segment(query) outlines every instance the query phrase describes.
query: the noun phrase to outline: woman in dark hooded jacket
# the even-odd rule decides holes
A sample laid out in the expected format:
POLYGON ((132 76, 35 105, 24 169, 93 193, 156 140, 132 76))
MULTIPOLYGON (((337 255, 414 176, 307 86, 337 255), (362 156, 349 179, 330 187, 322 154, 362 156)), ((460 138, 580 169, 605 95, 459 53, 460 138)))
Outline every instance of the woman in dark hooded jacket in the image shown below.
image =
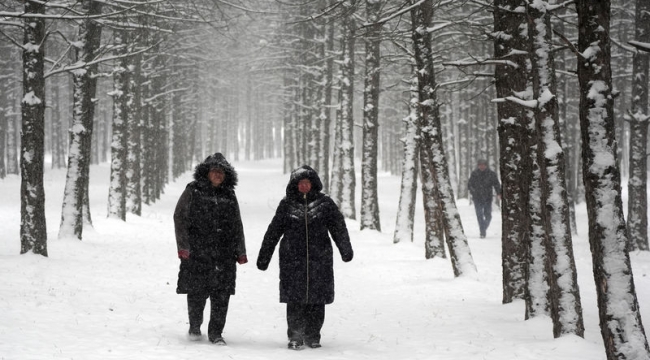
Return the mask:
POLYGON ((234 191, 238 178, 235 170, 220 153, 214 153, 196 167, 193 181, 187 185, 175 208, 174 219, 178 256, 181 260, 177 290, 177 293, 187 294, 189 321, 189 336, 192 341, 201 339, 201 328, 206 300, 210 297, 210 321, 208 327, 208 337, 211 342, 221 345, 225 345, 222 335, 227 313, 230 296, 235 294, 236 263, 243 264, 247 262, 244 233, 237 199, 234 191))
POLYGON ((280 241, 279 257, 280 271, 280 302, 287 304, 287 316, 289 345, 289 349, 299 349, 304 344, 313 348, 320 347, 320 331, 323 325, 325 313, 325 305, 334 302, 333 249, 331 243, 332 238, 338 249, 344 262, 352 261, 353 253, 344 218, 333 200, 321 192, 322 184, 315 170, 306 165, 292 171, 286 190, 286 195, 281 201, 264 237, 256 264, 261 271, 267 269, 276 246, 280 241))

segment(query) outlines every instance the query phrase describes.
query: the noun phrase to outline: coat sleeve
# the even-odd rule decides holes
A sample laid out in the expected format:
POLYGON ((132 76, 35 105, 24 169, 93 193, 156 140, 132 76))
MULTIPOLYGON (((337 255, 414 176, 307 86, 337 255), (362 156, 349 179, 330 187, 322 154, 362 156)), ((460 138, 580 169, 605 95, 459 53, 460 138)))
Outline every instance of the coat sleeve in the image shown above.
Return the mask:
POLYGON ((493 186, 497 195, 501 195, 502 192, 501 185, 496 174, 496 172, 493 172, 493 186))
POLYGON ((474 196, 475 178, 474 173, 473 171, 470 175, 468 182, 468 189, 471 195, 474 196))
POLYGON ((266 231, 257 259, 257 267, 261 270, 267 270, 276 246, 283 235, 285 231, 285 219, 286 213, 285 204, 285 200, 282 200, 279 205, 273 218, 266 231))
POLYGON ((239 256, 246 255, 246 251, 245 238, 242 220, 241 219, 241 215, 239 205, 236 196, 234 196, 234 212, 235 212, 234 216, 235 222, 234 227, 236 244, 235 245, 235 257, 238 258, 239 256))
POLYGON ((343 261, 347 262, 351 261, 354 255, 344 217, 333 200, 329 199, 329 207, 330 209, 328 219, 328 229, 341 255, 343 261))
POLYGON ((174 221, 176 244, 177 242, 177 250, 190 250, 189 233, 189 211, 191 200, 191 188, 188 186, 181 195, 176 205, 173 217, 174 221))

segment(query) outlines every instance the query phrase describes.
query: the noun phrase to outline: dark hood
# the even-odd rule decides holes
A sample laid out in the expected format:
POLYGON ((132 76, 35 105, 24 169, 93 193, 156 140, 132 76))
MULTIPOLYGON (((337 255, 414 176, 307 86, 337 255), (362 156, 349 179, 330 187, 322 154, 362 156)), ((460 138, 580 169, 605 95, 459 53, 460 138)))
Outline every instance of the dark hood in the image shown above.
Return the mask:
POLYGON ((299 181, 306 178, 309 179, 312 185, 310 193, 318 193, 322 190, 323 186, 321 181, 316 171, 312 168, 306 165, 305 165, 293 170, 291 173, 289 182, 286 188, 286 193, 287 197, 300 197, 300 193, 298 189, 298 185, 299 181))
POLYGON ((200 164, 196 166, 194 173, 194 179, 202 185, 209 185, 210 183, 208 176, 210 169, 217 167, 223 169, 225 176, 223 183, 219 186, 229 189, 234 190, 234 189, 238 182, 238 175, 234 168, 225 158, 221 153, 216 153, 209 156, 200 164))

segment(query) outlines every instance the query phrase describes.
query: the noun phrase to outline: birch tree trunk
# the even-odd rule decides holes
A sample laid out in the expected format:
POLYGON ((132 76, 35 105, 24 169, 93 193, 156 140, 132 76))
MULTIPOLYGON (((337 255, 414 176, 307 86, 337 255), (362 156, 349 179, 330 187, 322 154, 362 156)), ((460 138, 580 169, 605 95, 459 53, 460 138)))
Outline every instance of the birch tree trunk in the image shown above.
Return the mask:
POLYGON ((610 0, 599 1, 577 0, 579 36, 578 41, 578 75, 580 86, 580 119, 583 150, 583 177, 589 224, 589 235, 600 320, 600 326, 606 352, 607 359, 650 359, 650 353, 640 314, 629 255, 627 250, 628 242, 622 207, 620 172, 616 158, 617 144, 615 138, 611 71, 609 27, 610 21, 610 0))
MULTIPOLYGON (((93 100, 96 90, 96 65, 92 65, 73 73, 73 117, 69 133, 70 141, 66 181, 63 198, 61 221, 58 235, 58 239, 71 238, 82 239, 84 223, 84 200, 88 199, 89 172, 94 114, 94 105, 93 100)), ((75 44, 76 61, 80 63, 88 63, 94 59, 100 44, 101 34, 101 27, 93 20, 88 19, 80 22, 78 30, 78 40, 75 44)), ((101 13, 102 4, 91 0, 83 0, 81 10, 91 18, 101 13)), ((88 218, 90 218, 89 208, 88 211, 88 218)))
MULTIPOLYGON (((526 282, 524 268, 527 249, 525 239, 528 229, 528 181, 531 168, 528 148, 529 126, 525 110, 518 104, 508 101, 498 101, 497 106, 497 114, 499 121, 498 130, 500 146, 500 171, 502 186, 501 218, 502 222, 502 261, 503 303, 505 304, 524 297, 526 282)), ((523 0, 496 0, 494 10, 494 53, 496 59, 506 60, 505 64, 497 64, 495 70, 496 98, 503 99, 516 93, 523 93, 527 87, 526 55, 520 52, 526 48, 526 36, 519 29, 525 22, 525 16, 512 10, 524 5, 523 0)))
MULTIPOLYGON (((44 53, 45 19, 36 17, 32 18, 28 17, 24 20, 23 65, 23 98, 21 102, 22 124, 21 149, 20 154, 21 186, 21 222, 20 226, 21 254, 29 252, 47 257, 47 237, 45 213, 45 196, 43 184, 44 158, 44 114, 45 104, 44 53)), ((27 1, 24 4, 24 13, 37 15, 46 13, 44 3, 27 1)))
POLYGON ((377 172, 378 132, 379 122, 378 118, 380 86, 380 48, 381 24, 376 24, 380 17, 382 2, 378 0, 366 0, 367 21, 371 24, 368 28, 364 38, 366 47, 364 89, 363 128, 362 161, 361 177, 362 187, 360 215, 360 230, 368 229, 381 231, 377 189, 377 172))
MULTIPOLYGON (((108 203, 108 217, 126 220, 127 179, 126 180, 127 162, 128 130, 127 117, 128 107, 127 103, 129 78, 129 64, 127 58, 121 58, 117 63, 114 70, 113 81, 113 116, 111 150, 111 166, 110 181, 108 203)), ((116 47, 115 55, 120 55, 125 54, 127 50, 128 39, 126 31, 114 31, 114 44, 116 47)))
POLYGON ((533 92, 534 99, 537 104, 535 110, 535 120, 537 135, 537 154, 541 177, 541 199, 543 207, 542 217, 546 234, 546 254, 549 265, 550 281, 549 298, 554 337, 559 337, 566 334, 573 334, 584 337, 584 329, 580 296, 574 259, 565 182, 565 163, 564 154, 561 144, 558 117, 558 112, 553 60, 550 50, 552 46, 552 35, 550 17, 547 11, 548 5, 547 1, 528 1, 528 24, 533 92))
MULTIPOLYGON (((648 88, 650 61, 650 54, 638 50, 633 59, 633 78, 630 131, 629 179, 628 184, 628 213, 627 224, 630 246, 645 251, 650 250, 648 241, 647 178, 647 151, 648 121, 650 121, 650 114, 648 108, 648 88)), ((650 1, 636 0, 636 25, 635 40, 650 44, 650 1)))
POLYGON ((425 125, 422 129, 422 140, 421 145, 432 163, 431 169, 437 189, 443 216, 447 243, 455 276, 476 273, 476 269, 455 202, 450 183, 442 139, 442 133, 435 90, 436 86, 435 75, 431 50, 431 35, 426 29, 430 27, 433 14, 433 7, 432 0, 426 0, 412 10, 413 23, 412 28, 412 36, 418 80, 420 108, 425 125))

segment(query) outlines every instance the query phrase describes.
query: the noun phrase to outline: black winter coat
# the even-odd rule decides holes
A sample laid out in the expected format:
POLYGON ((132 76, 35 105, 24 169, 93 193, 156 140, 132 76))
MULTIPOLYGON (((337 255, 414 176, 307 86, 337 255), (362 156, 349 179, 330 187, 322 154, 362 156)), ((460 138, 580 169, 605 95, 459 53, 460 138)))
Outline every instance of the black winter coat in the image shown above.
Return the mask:
POLYGON ((175 211, 174 217, 178 250, 189 250, 190 255, 189 260, 181 260, 177 293, 210 293, 216 291, 223 291, 231 294, 235 294, 236 268, 236 261, 239 256, 246 254, 244 234, 238 202, 234 190, 237 179, 235 171, 219 153, 210 157, 195 170, 195 181, 189 183, 180 198, 175 211), (207 178, 207 172, 216 165, 220 165, 226 175, 226 180, 218 187, 214 187, 207 178))
POLYGON ((320 192, 322 185, 316 172, 307 165, 293 171, 287 188, 286 196, 280 203, 264 237, 257 261, 258 269, 267 270, 276 245, 280 242, 279 256, 280 270, 280 303, 290 303, 328 304, 334 302, 334 279, 332 238, 345 262, 352 260, 353 252, 344 218, 331 198, 320 192), (309 178, 312 184, 312 190, 305 195, 298 192, 297 185, 302 178, 309 178))
POLYGON ((499 196, 501 193, 501 185, 495 172, 487 168, 482 171, 477 168, 471 174, 468 183, 468 188, 475 202, 490 202, 492 199, 494 189, 499 196))

